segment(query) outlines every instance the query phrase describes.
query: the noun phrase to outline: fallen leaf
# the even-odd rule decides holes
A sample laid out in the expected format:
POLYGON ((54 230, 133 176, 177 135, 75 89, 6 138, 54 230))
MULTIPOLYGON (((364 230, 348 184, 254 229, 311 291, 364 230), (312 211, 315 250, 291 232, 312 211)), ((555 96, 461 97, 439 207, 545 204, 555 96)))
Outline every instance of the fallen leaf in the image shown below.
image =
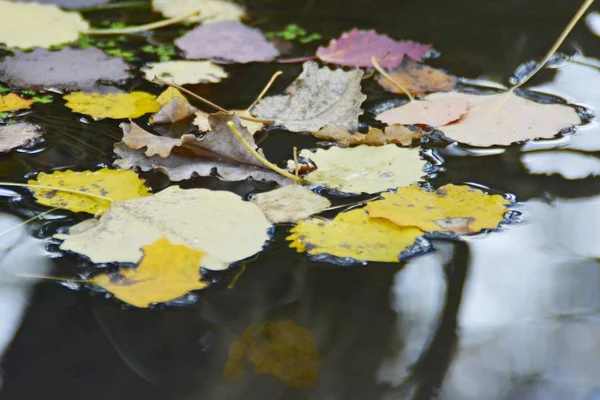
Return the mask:
POLYGON ((10 1, 0 0, 0 14, 2 18, 2 24, 0 24, 0 43, 4 43, 8 47, 26 48, 39 47, 48 48, 55 45, 76 41, 80 33, 88 31, 90 25, 76 12, 70 12, 62 10, 54 4, 24 3, 17 3, 10 1))
POLYGON ((310 331, 300 327, 293 321, 267 322, 260 325, 251 325, 243 332, 239 339, 232 343, 229 349, 228 359, 223 374, 225 379, 238 380, 243 376, 245 365, 248 361, 253 364, 257 373, 272 375, 294 388, 309 388, 314 386, 318 377, 320 368, 320 356, 314 339, 310 331))
MULTIPOLYGON (((399 69, 394 71, 388 72, 392 79, 413 95, 421 96, 430 92, 439 92, 452 90, 457 82, 455 77, 447 74, 443 71, 409 60, 405 60, 399 69)), ((385 89, 393 93, 405 94, 384 77, 381 77, 377 82, 385 89)))
POLYGON ((291 242, 290 247, 296 248, 298 252, 306 252, 312 256, 316 256, 324 261, 336 262, 328 258, 318 257, 322 255, 329 255, 341 258, 359 261, 398 262, 401 253, 414 244, 423 232, 419 229, 411 227, 401 227, 385 219, 370 218, 363 209, 356 209, 340 213, 332 220, 315 218, 299 221, 297 225, 290 230, 291 235, 286 239, 291 242))
POLYGON ((315 131, 325 126, 334 126, 338 125, 353 129, 358 125, 358 118, 363 112, 360 106, 366 99, 366 95, 362 94, 360 82, 364 72, 360 70, 344 71, 340 69, 332 70, 326 67, 320 69, 315 62, 310 61, 303 64, 303 71, 299 76, 286 90, 286 94, 268 97, 261 100, 251 111, 256 116, 263 119, 275 119, 277 124, 292 132, 315 131))
POLYGON ((420 61, 429 51, 433 47, 430 45, 426 45, 408 40, 396 41, 386 35, 378 34, 375 30, 361 31, 355 28, 349 32, 341 34, 340 38, 331 40, 327 47, 319 47, 316 54, 318 58, 325 62, 346 66, 355 67, 374 67, 370 58, 375 57, 383 68, 394 68, 398 67, 406 56, 416 61, 420 61))
POLYGON ((94 276, 89 282, 105 289, 121 300, 136 307, 147 308, 153 303, 162 303, 181 297, 190 291, 205 288, 208 284, 201 281, 200 266, 204 253, 198 250, 192 249, 184 245, 175 245, 165 238, 161 238, 150 244, 142 246, 143 257, 139 265, 135 268, 121 268, 117 275, 113 273, 105 273, 94 276))
POLYGON ((439 98, 431 98, 427 97, 423 100, 414 100, 395 108, 383 112, 376 116, 378 120, 390 125, 397 124, 412 125, 410 124, 428 125, 434 127, 440 127, 459 119, 468 112, 470 102, 466 99, 461 97, 439 98))
POLYGON ((182 100, 187 102, 187 98, 177 89, 173 87, 169 86, 156 98, 157 103, 162 107, 163 107, 170 103, 173 99, 178 98, 182 100))
POLYGON ((216 58, 232 62, 242 63, 271 61, 279 55, 277 48, 266 39, 260 30, 249 27, 237 21, 229 21, 200 25, 175 41, 176 46, 183 50, 187 59, 203 59, 216 58))
POLYGON ((332 126, 323 128, 318 131, 312 133, 312 135, 320 139, 335 141, 344 147, 361 145, 362 144, 373 146, 381 146, 387 144, 397 144, 405 146, 411 145, 413 140, 421 138, 420 130, 413 131, 402 125, 395 124, 385 128, 385 133, 381 129, 370 127, 367 134, 355 133, 350 133, 344 126, 332 126))
POLYGON ((176 186, 172 186, 154 195, 126 201, 113 202, 96 224, 87 223, 82 227, 76 225, 69 230, 70 234, 58 234, 54 236, 65 241, 59 246, 62 250, 73 251, 86 256, 94 263, 117 262, 138 263, 142 256, 140 247, 150 244, 163 237, 175 244, 181 244, 206 253, 202 263, 204 267, 217 270, 226 269, 231 263, 245 259, 260 251, 269 239, 269 231, 271 224, 257 206, 230 192, 201 189, 193 189, 183 190, 176 186))
POLYGON ((441 129, 445 136, 455 141, 477 147, 506 146, 512 143, 541 138, 553 138, 562 130, 581 123, 581 119, 574 108, 561 104, 544 104, 535 102, 509 92, 490 95, 478 95, 450 92, 430 95, 426 97, 436 100, 452 100, 458 98, 469 102, 469 111, 458 121, 441 129))
POLYGON ((477 233, 484 229, 495 229, 502 220, 510 202, 499 195, 488 195, 480 190, 464 185, 447 184, 432 192, 424 190, 416 186, 402 187, 398 188, 396 193, 382 193, 383 200, 368 203, 365 209, 372 218, 384 218, 402 227, 416 227, 428 232, 453 232, 464 235, 477 233))
POLYGON ((19 123, 8 125, 0 125, 0 152, 5 153, 15 148, 25 145, 42 136, 38 131, 39 127, 28 123, 21 122, 19 123))
POLYGON ((25 99, 14 93, 10 93, 6 95, 0 95, 0 112, 14 111, 28 108, 35 102, 30 99, 25 99))
MULTIPOLYGON (((36 179, 27 181, 31 185, 39 185, 79 191, 98 196, 107 197, 115 201, 129 200, 150 195, 150 189, 144 185, 144 180, 140 179, 133 171, 115 170, 105 168, 95 171, 76 172, 68 170, 64 171, 56 171, 50 174, 40 172, 36 179)), ((66 209, 76 212, 85 212, 93 214, 102 214, 110 207, 110 201, 80 194, 56 190, 30 188, 34 194, 37 202, 47 206, 66 209)))
POLYGON ((200 110, 196 111, 196 116, 193 122, 194 125, 198 128, 200 132, 206 132, 210 130, 210 124, 208 119, 209 115, 209 114, 204 112, 200 110))
MULTIPOLYGON (((400 148, 391 144, 378 147, 362 145, 351 148, 343 148, 333 147, 326 150, 320 148, 314 152, 303 150, 299 154, 306 164, 309 160, 316 165, 317 169, 304 176, 311 183, 321 185, 340 192, 357 194, 364 193, 377 193, 393 188, 410 184, 420 180, 424 173, 423 168, 427 162, 420 158, 418 149, 400 148)), ((288 161, 288 168, 294 168, 293 161, 288 161)))
POLYGON ((36 3, 53 4, 59 7, 69 9, 76 9, 87 8, 95 6, 103 5, 108 3, 113 0, 16 0, 17 2, 26 3, 36 3))
MULTIPOLYGON (((253 135, 264 127, 264 124, 260 122, 257 122, 244 119, 240 119, 240 122, 242 126, 243 126, 253 135)), ((255 117, 247 110, 234 110, 232 111, 240 117, 255 117)))
POLYGON ((91 89, 98 85, 98 81, 120 82, 128 78, 129 65, 119 57, 110 57, 97 48, 90 47, 84 50, 65 48, 58 51, 51 51, 37 48, 31 52, 22 52, 16 51, 14 56, 6 57, 0 63, 0 73, 5 81, 13 87, 33 89, 54 88, 73 90, 91 89))
POLYGON ((156 101, 156 97, 149 93, 138 91, 128 93, 112 93, 106 94, 94 93, 74 92, 62 97, 68 102, 64 105, 75 112, 89 115, 95 118, 110 118, 115 119, 136 118, 147 113, 156 112, 160 110, 160 106, 156 101))
POLYGON ((244 17, 245 11, 242 7, 232 2, 216 0, 152 0, 152 8, 168 18, 182 17, 198 11, 199 15, 189 18, 189 21, 198 22, 206 22, 237 21, 244 17))
POLYGON ((250 201, 260 207, 270 221, 274 223, 295 222, 321 212, 332 205, 330 201, 326 198, 317 194, 306 188, 298 185, 289 185, 267 192, 258 194, 252 197, 250 201))
POLYGON ((192 61, 179 60, 175 61, 170 61, 146 64, 141 70, 145 75, 145 79, 152 82, 155 77, 180 85, 202 83, 215 83, 219 82, 223 79, 228 77, 228 74, 219 66, 209 61, 192 61))
POLYGON ((169 103, 162 107, 157 113, 150 117, 149 122, 152 124, 170 124, 178 122, 194 116, 199 110, 192 106, 186 101, 177 97, 172 99, 169 103))

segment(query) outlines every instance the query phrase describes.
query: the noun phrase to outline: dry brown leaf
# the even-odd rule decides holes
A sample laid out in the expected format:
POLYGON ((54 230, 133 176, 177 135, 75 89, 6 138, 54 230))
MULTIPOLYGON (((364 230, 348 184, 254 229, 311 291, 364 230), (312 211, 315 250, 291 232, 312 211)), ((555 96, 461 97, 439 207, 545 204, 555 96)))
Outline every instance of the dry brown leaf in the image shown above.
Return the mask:
POLYGON ((414 139, 420 138, 420 130, 413 131, 402 125, 396 124, 385 128, 385 132, 377 128, 370 127, 367 134, 355 133, 350 133, 344 126, 334 126, 322 128, 321 130, 311 133, 317 138, 334 141, 339 143, 344 147, 349 147, 363 144, 373 146, 382 146, 386 144, 396 144, 405 146, 409 146, 414 139))
MULTIPOLYGON (((443 71, 407 59, 406 58, 400 68, 394 71, 388 73, 394 81, 413 95, 420 96, 432 92, 439 92, 452 90, 456 82, 456 77, 447 74, 443 71)), ((381 77, 377 82, 385 89, 393 93, 404 94, 397 87, 384 77, 381 77)))
POLYGON ((39 127, 28 123, 18 123, 13 125, 0 126, 0 152, 4 153, 20 146, 25 145, 42 136, 38 131, 39 127))
POLYGON ((173 123, 187 119, 196 114, 198 110, 187 102, 179 97, 174 97, 169 103, 161 107, 159 111, 150 118, 150 124, 158 124, 173 123))

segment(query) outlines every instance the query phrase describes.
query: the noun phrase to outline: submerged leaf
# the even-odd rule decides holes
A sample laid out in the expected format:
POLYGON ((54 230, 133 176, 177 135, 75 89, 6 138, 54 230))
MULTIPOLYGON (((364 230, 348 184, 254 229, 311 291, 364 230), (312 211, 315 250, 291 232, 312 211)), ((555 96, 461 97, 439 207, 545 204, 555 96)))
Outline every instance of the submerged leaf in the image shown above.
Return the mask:
POLYGON ((16 0, 17 2, 26 3, 35 3, 54 4, 62 8, 71 9, 78 9, 85 8, 107 4, 113 0, 16 0))
POLYGON ((243 18, 245 12, 243 8, 236 4, 228 1, 214 0, 152 0, 152 6, 154 10, 162 13, 165 17, 170 18, 182 17, 197 12, 196 16, 189 18, 189 21, 198 22, 210 22, 233 21, 239 20, 243 18))
POLYGON ((412 144, 413 140, 421 138, 420 130, 411 130, 402 125, 396 124, 385 128, 385 132, 377 128, 370 127, 367 134, 355 133, 350 133, 345 127, 337 126, 326 127, 312 133, 316 138, 334 141, 345 147, 351 146, 355 146, 363 144, 371 146, 381 146, 387 144, 394 144, 408 146, 412 144))
POLYGON ((332 205, 330 201, 326 198, 317 194, 302 186, 296 185, 288 185, 271 191, 255 195, 250 201, 258 205, 270 221, 274 223, 295 222, 321 212, 332 205))
POLYGON ((250 112, 258 117, 265 119, 275 119, 276 123, 293 132, 315 131, 325 126, 334 126, 338 125, 353 129, 358 125, 358 118, 363 112, 360 107, 367 97, 362 93, 360 84, 363 74, 361 70, 344 71, 340 69, 332 70, 326 67, 320 69, 315 62, 306 62, 303 66, 303 71, 300 75, 286 90, 286 94, 267 97, 260 101, 250 112))
POLYGON ((228 61, 241 63, 270 61, 278 56, 279 52, 275 46, 266 40, 262 33, 257 29, 249 27, 237 21, 229 21, 203 25, 202 24, 175 41, 176 45, 184 51, 186 59, 201 59, 216 58, 228 61))
POLYGON ((35 102, 30 99, 25 99, 14 93, 10 93, 6 95, 0 95, 0 112, 14 111, 28 108, 35 102))
POLYGON ((75 92, 62 97, 67 101, 66 106, 75 112, 89 115, 95 118, 110 118, 115 119, 136 118, 147 113, 155 112, 159 111, 160 107, 156 101, 156 97, 149 93, 138 91, 128 93, 120 93, 108 94, 75 92))
POLYGON ((426 191, 416 186, 398 188, 396 193, 382 193, 383 200, 368 203, 365 209, 372 218, 385 218, 400 226, 407 227, 416 227, 428 232, 453 232, 459 234, 472 234, 477 233, 484 229, 495 229, 504 217, 509 201, 498 195, 488 195, 480 190, 465 186, 449 184, 439 188, 434 192, 426 191))
POLYGON ((248 361, 254 365, 255 371, 259 373, 272 375, 294 388, 308 388, 314 386, 319 375, 320 363, 320 356, 314 339, 309 331, 296 325, 293 321, 267 322, 260 325, 251 325, 243 332, 239 339, 232 343, 229 349, 228 359, 223 374, 226 379, 237 380, 242 377, 245 365, 248 361))
MULTIPOLYGON (((393 80, 413 95, 420 96, 430 92, 439 92, 452 90, 456 82, 456 77, 446 74, 444 71, 408 60, 405 60, 399 69, 388 73, 393 80)), ((401 91, 387 79, 382 76, 377 82, 385 89, 393 93, 405 94, 401 91)))
POLYGON ((98 80, 117 82, 128 78, 129 65, 118 57, 110 57, 97 48, 90 47, 84 50, 65 48, 58 51, 51 51, 43 49, 36 49, 31 52, 22 52, 16 51, 14 56, 4 58, 0 63, 0 74, 7 83, 14 87, 34 89, 47 88, 56 88, 72 90, 90 89, 96 86, 98 80))
MULTIPOLYGON (((352 148, 340 148, 334 147, 326 150, 320 149, 313 152, 306 150, 302 150, 299 156, 316 164, 317 169, 304 176, 309 182, 342 192, 355 194, 380 192, 399 186, 404 186, 419 181, 424 174, 423 169, 426 162, 420 158, 418 149, 400 148, 394 145, 386 145, 379 147, 362 145, 352 148)), ((288 160, 288 167, 293 167, 293 163, 288 160)))
MULTIPOLYGON (((79 191, 98 196, 106 197, 115 201, 134 199, 150 195, 150 189, 144 185, 144 180, 140 179, 133 171, 113 170, 105 168, 95 171, 76 172, 68 170, 64 171, 56 171, 51 174, 39 173, 36 179, 27 181, 31 185, 40 185, 79 191)), ((93 214, 103 214, 109 207, 111 202, 82 194, 71 193, 58 190, 39 189, 31 188, 38 203, 48 206, 66 209, 76 212, 85 212, 93 214)))
POLYGON ((377 119, 388 124, 400 124, 409 125, 413 124, 426 125, 434 127, 438 127, 446 125, 461 118, 469 109, 469 101, 461 97, 443 98, 431 98, 427 97, 423 100, 414 100, 395 108, 393 108, 377 115, 377 119))
POLYGON ((202 263, 204 267, 217 270, 225 269, 232 263, 249 257, 260 251, 269 239, 268 232, 271 224, 256 205, 242 200, 238 195, 228 192, 203 189, 193 189, 183 190, 176 186, 172 186, 152 196, 126 201, 114 202, 96 224, 72 227, 69 234, 60 234, 54 236, 65 241, 59 246, 63 250, 73 251, 89 257, 93 263, 114 262, 125 262, 138 263, 142 255, 140 248, 164 237, 174 244, 182 244, 206 253, 202 263))
POLYGON ((348 258, 360 261, 399 262, 400 254, 414 244, 422 234, 422 230, 411 227, 401 227, 387 220, 370 218, 362 208, 340 213, 332 220, 317 218, 299 221, 297 225, 290 230, 291 235, 286 238, 292 242, 289 247, 296 248, 298 252, 306 252, 313 256, 326 254, 342 258, 348 258))
POLYGON ((192 290, 197 290, 205 287, 209 284, 201 281, 200 264, 204 255, 202 251, 192 249, 184 245, 175 245, 165 238, 160 238, 151 244, 142 246, 143 257, 139 265, 135 268, 121 268, 118 274, 104 273, 93 277, 89 283, 100 286, 114 294, 114 296, 127 303, 142 308, 147 308, 153 303, 160 303, 172 300, 182 296, 192 290))
POLYGON ((374 67, 370 58, 375 57, 383 68, 394 68, 398 66, 406 56, 416 61, 420 61, 429 51, 433 47, 430 45, 426 45, 408 40, 396 41, 386 35, 378 34, 375 30, 361 31, 355 28, 349 32, 343 34, 337 39, 333 39, 327 47, 319 47, 316 54, 319 59, 329 63, 353 67, 374 67))
POLYGON ((39 127, 31 124, 22 122, 23 123, 19 123, 8 125, 0 125, 0 152, 4 153, 21 146, 25 145, 42 136, 38 131, 39 127))
POLYGON ((76 41, 80 33, 85 32, 89 29, 89 25, 78 13, 65 11, 53 4, 25 3, 17 3, 5 0, 0 0, 0 15, 3 21, 0 25, 0 42, 9 47, 27 48, 38 47, 48 48, 52 46, 76 41))
POLYGON ((458 98, 469 102, 469 111, 458 121, 441 129, 445 136, 458 142, 480 147, 487 147, 497 145, 506 146, 512 143, 534 139, 555 137, 562 130, 581 123, 581 119, 574 108, 561 104, 543 104, 532 101, 511 92, 489 95, 478 95, 451 92, 428 95, 427 99, 431 98, 435 101, 443 100, 452 101, 458 98))
POLYGON ((145 75, 145 79, 152 82, 155 76, 172 83, 179 85, 202 83, 214 83, 219 82, 223 79, 228 77, 228 74, 219 66, 209 61, 192 61, 179 60, 175 61, 169 61, 157 63, 149 63, 140 69, 145 75))

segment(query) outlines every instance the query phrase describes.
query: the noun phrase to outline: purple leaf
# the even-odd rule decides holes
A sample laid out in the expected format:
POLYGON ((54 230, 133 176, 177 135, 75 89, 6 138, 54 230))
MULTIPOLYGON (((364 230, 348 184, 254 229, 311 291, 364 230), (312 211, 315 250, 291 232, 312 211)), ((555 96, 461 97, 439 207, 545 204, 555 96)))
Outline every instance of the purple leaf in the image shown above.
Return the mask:
POLYGON ((187 59, 204 59, 217 58, 228 61, 241 63, 256 62, 266 62, 272 60, 280 54, 275 46, 266 40, 262 33, 258 30, 247 26, 237 21, 227 21, 218 23, 202 24, 175 41, 176 45, 184 51, 187 59))
POLYGON ((54 4, 60 7, 68 9, 79 9, 101 5, 108 4, 111 0, 19 0, 16 2, 30 3, 35 2, 37 3, 54 4))
POLYGON ((319 47, 316 54, 318 58, 326 62, 346 66, 372 67, 371 58, 374 56, 383 68, 394 68, 398 67, 406 56, 416 61, 420 61, 432 47, 432 45, 426 45, 408 40, 396 41, 386 35, 378 34, 375 30, 361 31, 355 28, 349 32, 343 33, 339 39, 332 39, 328 47, 319 47))

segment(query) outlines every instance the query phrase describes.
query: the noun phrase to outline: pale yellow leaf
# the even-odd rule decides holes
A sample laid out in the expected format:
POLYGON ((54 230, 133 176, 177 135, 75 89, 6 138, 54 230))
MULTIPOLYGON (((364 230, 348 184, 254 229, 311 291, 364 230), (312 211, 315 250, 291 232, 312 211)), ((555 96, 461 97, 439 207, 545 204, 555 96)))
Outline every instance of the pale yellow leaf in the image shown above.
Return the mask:
POLYGON ((306 188, 298 185, 288 185, 268 192, 257 194, 250 200, 254 203, 258 205, 272 223, 294 222, 303 219, 322 211, 331 206, 330 201, 326 198, 317 194, 306 188))
POLYGON ((156 77, 160 78, 169 82, 179 85, 202 83, 214 83, 219 82, 223 79, 229 77, 223 68, 209 61, 192 61, 178 60, 176 61, 171 61, 155 63, 150 63, 142 67, 141 71, 144 72, 146 80, 151 81, 156 77))
POLYGON ((383 112, 377 115, 378 120, 388 124, 400 124, 409 125, 413 124, 426 125, 436 127, 443 126, 460 118, 468 111, 469 103, 467 99, 460 97, 453 96, 446 98, 431 98, 427 97, 423 100, 414 100, 395 108, 383 112))
POLYGON ((38 131, 39 127, 28 123, 21 122, 14 124, 0 126, 0 152, 4 153, 18 147, 26 144, 42 136, 38 131))
POLYGON ((188 20, 198 22, 211 22, 232 21, 241 20, 245 14, 245 10, 237 4, 228 1, 212 0, 152 0, 152 6, 154 10, 162 13, 165 17, 170 18, 180 17, 191 14, 198 11, 200 14, 188 20))

